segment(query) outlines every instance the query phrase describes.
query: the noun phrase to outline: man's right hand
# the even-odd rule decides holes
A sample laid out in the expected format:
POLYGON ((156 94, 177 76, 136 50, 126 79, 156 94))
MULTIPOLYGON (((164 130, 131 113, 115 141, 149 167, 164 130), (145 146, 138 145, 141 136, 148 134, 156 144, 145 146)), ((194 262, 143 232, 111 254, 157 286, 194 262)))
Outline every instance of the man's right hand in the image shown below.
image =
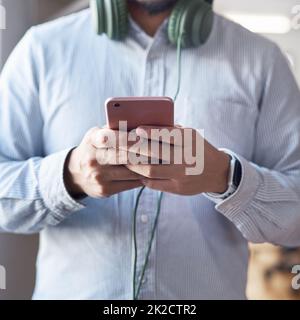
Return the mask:
POLYGON ((101 139, 105 139, 105 129, 93 128, 87 132, 87 133, 79 146, 71 151, 66 160, 64 176, 66 188, 70 194, 74 197, 88 196, 96 198, 107 197, 128 190, 143 186, 140 175, 132 172, 123 165, 118 165, 112 162, 111 164, 103 159, 101 161, 100 157, 107 157, 107 149, 98 147, 105 144, 105 141, 101 141, 101 139), (99 163, 107 163, 104 165, 99 163))

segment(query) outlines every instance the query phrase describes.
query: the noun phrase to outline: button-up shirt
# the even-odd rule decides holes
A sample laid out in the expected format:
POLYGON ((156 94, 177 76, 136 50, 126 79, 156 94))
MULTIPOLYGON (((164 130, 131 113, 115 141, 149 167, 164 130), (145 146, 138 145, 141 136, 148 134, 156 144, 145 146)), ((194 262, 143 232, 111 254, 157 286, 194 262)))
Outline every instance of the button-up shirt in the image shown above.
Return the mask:
MULTIPOLYGON (((107 98, 117 96, 174 96, 177 83, 176 48, 167 40, 167 19, 152 39, 130 18, 128 35, 124 41, 112 41, 105 35, 98 36, 93 31, 89 9, 30 29, 8 59, 1 76, 0 93, 0 228, 2 232, 31 233, 40 232, 40 244, 37 262, 37 275, 34 299, 132 299, 133 256, 132 213, 139 189, 124 192, 107 198, 74 200, 67 191, 63 179, 64 162, 69 151, 79 144, 85 133, 92 127, 106 125, 104 102, 107 98)), ((300 245, 300 97, 299 90, 285 57, 275 44, 216 14, 211 33, 206 43, 196 48, 184 49, 182 53, 182 69, 181 90, 175 105, 175 123, 187 127, 204 130, 205 138, 217 148, 225 148, 235 153, 242 164, 242 178, 238 190, 227 199, 217 204, 202 194, 191 196, 164 194, 158 225, 140 293, 139 299, 245 299, 248 259, 248 242, 268 242, 289 246, 300 245)), ((159 192, 147 188, 141 198, 137 214, 137 278, 141 273, 155 216, 159 192)))

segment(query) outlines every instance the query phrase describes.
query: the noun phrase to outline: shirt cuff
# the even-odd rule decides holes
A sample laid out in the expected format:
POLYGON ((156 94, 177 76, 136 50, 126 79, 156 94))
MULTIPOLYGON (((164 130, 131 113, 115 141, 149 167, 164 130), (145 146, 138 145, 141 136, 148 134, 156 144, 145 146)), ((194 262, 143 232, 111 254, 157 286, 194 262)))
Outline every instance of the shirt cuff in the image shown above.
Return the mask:
MULTIPOLYGON (((259 188, 261 183, 260 174, 252 164, 240 155, 237 155, 231 151, 230 152, 234 154, 236 158, 240 161, 242 168, 242 175, 240 183, 236 191, 230 196, 216 205, 215 209, 222 214, 232 221, 239 217, 244 211, 248 206, 255 196, 259 188)), ((221 149, 224 150, 226 153, 226 149, 221 149)))
POLYGON ((65 186, 64 179, 64 172, 65 162, 69 152, 74 148, 70 148, 54 154, 48 156, 42 160, 39 172, 39 181, 40 191, 45 204, 59 222, 63 220, 72 213, 79 210, 86 208, 81 202, 75 200, 68 192, 65 186))

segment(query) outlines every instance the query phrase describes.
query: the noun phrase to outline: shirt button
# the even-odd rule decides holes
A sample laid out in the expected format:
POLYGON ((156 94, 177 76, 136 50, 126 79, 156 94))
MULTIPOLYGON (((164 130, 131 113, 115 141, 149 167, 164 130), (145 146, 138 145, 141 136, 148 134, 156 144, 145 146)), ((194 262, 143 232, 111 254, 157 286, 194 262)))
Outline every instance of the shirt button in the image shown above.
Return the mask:
POLYGON ((143 214, 142 216, 141 214, 141 222, 145 224, 148 222, 148 216, 143 214))

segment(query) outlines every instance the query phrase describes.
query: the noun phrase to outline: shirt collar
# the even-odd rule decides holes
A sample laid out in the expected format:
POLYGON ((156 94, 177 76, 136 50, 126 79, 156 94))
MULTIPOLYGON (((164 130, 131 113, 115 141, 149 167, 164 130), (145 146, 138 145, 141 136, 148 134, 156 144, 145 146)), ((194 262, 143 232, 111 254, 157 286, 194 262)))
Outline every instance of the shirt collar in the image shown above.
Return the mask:
POLYGON ((166 18, 160 26, 157 31, 154 37, 149 36, 133 19, 129 14, 129 35, 131 36, 141 44, 145 47, 149 47, 150 46, 155 42, 163 43, 164 42, 168 42, 168 24, 169 18, 166 18))

